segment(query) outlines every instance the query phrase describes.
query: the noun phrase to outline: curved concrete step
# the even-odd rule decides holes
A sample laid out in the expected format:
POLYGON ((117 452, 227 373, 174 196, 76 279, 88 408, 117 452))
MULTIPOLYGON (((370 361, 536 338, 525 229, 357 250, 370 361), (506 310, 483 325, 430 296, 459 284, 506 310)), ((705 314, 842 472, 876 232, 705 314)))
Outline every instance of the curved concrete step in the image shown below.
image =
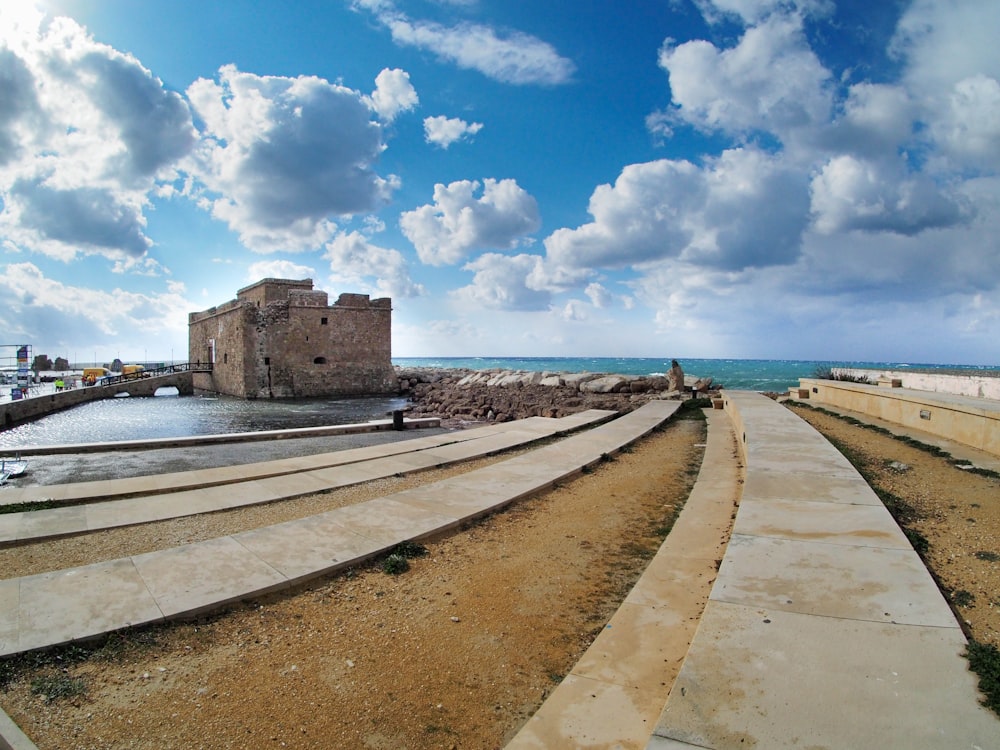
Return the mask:
POLYGON ((560 419, 534 418, 463 431, 367 447, 243 465, 114 480, 50 486, 53 495, 76 498, 79 503, 59 508, 0 514, 0 546, 140 524, 292 498, 390 476, 434 468, 487 455, 567 433, 611 418, 616 412, 591 410, 560 419), (112 484, 127 498, 102 502, 87 502, 102 484, 112 484), (192 488, 178 491, 165 490, 179 487, 192 488))
POLYGON ((975 680, 962 656, 966 641, 954 616, 924 565, 873 491, 832 445, 796 414, 759 393, 732 391, 724 395, 746 460, 746 482, 732 537, 695 636, 647 748, 653 750, 670 748, 821 747, 857 749, 995 747, 1000 736, 1000 720, 980 704, 975 680))
POLYGON ((642 748, 647 743, 694 633, 717 572, 717 564, 725 548, 740 493, 741 468, 730 419, 721 411, 707 409, 708 431, 706 449, 696 482, 669 535, 617 612, 567 676, 515 736, 504 750, 547 750, 551 748, 642 748), (690 618, 687 613, 697 609, 699 617, 690 618))

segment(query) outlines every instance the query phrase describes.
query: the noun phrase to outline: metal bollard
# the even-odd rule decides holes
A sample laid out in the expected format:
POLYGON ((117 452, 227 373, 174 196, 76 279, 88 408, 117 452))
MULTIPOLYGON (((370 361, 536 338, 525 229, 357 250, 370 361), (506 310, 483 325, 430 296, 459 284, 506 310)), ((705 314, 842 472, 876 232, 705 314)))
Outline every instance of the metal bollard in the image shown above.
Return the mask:
POLYGON ((403 410, 395 410, 392 412, 393 424, 393 429, 399 431, 404 429, 403 410))

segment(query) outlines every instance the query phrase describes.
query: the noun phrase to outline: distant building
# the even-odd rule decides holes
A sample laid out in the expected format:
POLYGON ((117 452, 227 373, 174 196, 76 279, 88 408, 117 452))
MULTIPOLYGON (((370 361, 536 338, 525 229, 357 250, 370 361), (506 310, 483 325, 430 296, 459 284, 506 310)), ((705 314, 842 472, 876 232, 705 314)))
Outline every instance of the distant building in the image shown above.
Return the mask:
POLYGON ((189 314, 189 361, 212 363, 212 373, 196 373, 195 388, 246 398, 272 398, 340 396, 395 392, 397 383, 391 360, 391 300, 387 298, 371 299, 365 294, 341 294, 333 305, 328 305, 328 293, 313 289, 312 279, 296 280, 267 278, 239 290, 236 299, 204 311, 189 314))

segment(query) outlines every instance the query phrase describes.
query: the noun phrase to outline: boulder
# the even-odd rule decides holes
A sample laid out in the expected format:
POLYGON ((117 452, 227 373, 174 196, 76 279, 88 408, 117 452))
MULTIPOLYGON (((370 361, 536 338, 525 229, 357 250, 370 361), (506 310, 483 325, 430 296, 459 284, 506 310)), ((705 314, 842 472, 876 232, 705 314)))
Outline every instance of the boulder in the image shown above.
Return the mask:
POLYGON ((586 381, 580 384, 579 388, 581 392, 592 393, 613 393, 620 392, 623 387, 627 385, 628 381, 625 377, 617 375, 609 375, 586 381))

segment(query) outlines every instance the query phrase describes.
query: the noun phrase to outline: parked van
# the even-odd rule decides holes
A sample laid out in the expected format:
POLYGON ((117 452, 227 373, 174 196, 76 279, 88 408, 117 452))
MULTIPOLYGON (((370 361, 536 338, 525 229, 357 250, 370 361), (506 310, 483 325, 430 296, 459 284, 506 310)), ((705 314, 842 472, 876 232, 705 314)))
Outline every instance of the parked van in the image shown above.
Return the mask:
POLYGON ((107 368, 100 367, 83 368, 82 381, 84 385, 93 385, 102 378, 107 376, 111 373, 107 368))
POLYGON ((140 365, 124 365, 122 369, 122 377, 125 379, 138 379, 144 377, 144 366, 140 365))

